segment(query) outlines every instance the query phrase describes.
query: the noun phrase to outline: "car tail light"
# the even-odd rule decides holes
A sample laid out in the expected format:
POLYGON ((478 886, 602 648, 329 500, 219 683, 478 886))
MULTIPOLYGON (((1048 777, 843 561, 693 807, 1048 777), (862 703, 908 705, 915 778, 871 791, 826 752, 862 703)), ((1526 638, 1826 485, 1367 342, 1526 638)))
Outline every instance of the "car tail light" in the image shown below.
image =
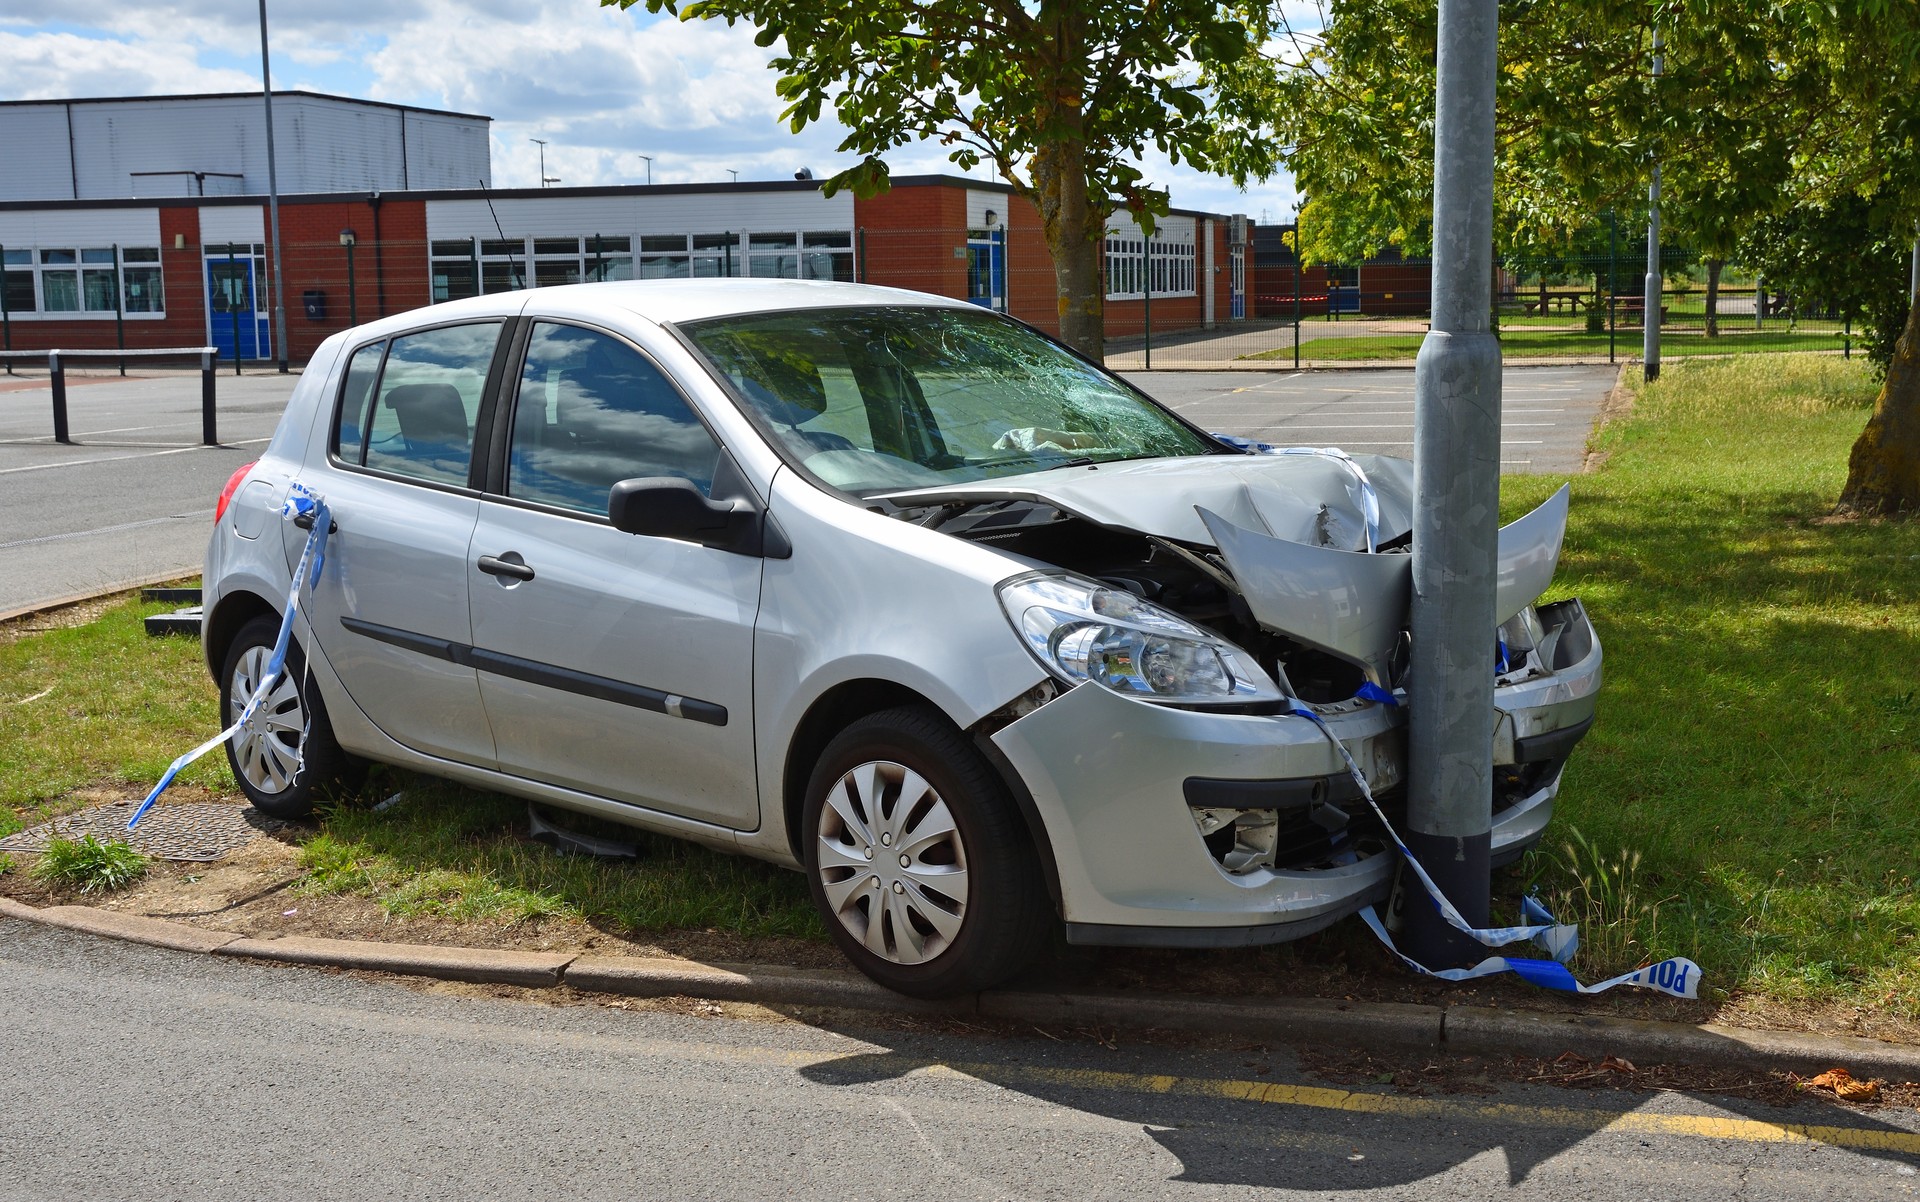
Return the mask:
POLYGON ((219 494, 215 511, 215 522, 218 523, 236 492, 257 461, 251 461, 242 466, 233 473, 219 494))

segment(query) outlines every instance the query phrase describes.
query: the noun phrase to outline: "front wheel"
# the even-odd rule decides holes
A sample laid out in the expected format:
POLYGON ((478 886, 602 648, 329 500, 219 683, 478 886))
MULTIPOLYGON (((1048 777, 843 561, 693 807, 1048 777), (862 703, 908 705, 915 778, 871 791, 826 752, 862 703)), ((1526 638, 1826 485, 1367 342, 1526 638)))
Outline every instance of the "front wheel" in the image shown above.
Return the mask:
POLYGON ((809 888, 833 938, 859 969, 882 985, 916 997, 941 997, 986 988, 1006 980, 1032 959, 1048 929, 1047 907, 1034 848, 1005 788, 989 764, 938 711, 916 706, 879 712, 854 722, 825 748, 810 781, 803 815, 809 888))
MULTIPOLYGON (((236 780, 253 806, 271 817, 291 819, 310 815, 321 790, 345 778, 351 762, 335 739, 317 688, 306 677, 300 648, 290 641, 282 674, 247 724, 227 740, 225 747, 236 780)), ((229 648, 221 678, 221 711, 228 725, 239 720, 255 689, 266 675, 280 627, 278 616, 261 615, 243 625, 229 648)))

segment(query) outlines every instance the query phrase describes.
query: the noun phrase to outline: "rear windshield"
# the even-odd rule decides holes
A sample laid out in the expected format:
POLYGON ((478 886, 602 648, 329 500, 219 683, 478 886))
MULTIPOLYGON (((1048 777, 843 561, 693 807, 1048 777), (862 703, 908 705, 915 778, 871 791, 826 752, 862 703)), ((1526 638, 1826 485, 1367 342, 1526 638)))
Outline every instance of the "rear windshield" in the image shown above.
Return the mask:
POLYGON ((1125 384, 1024 327, 986 313, 963 309, 890 307, 783 312, 691 322, 684 331, 757 414, 791 459, 831 486, 865 495, 983 480, 1080 463, 1217 453, 1225 449, 1189 428, 1125 384))

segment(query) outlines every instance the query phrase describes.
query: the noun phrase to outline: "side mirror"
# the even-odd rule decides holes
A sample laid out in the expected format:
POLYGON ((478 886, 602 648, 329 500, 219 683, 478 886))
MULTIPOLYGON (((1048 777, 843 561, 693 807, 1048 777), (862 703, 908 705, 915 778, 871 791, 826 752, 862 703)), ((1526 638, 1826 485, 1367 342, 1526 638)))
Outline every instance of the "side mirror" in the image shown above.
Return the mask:
POLYGON ((615 528, 629 534, 676 539, 747 554, 759 554, 760 514, 743 500, 710 500, 688 480, 675 477, 631 478, 614 484, 609 493, 608 519, 615 528))

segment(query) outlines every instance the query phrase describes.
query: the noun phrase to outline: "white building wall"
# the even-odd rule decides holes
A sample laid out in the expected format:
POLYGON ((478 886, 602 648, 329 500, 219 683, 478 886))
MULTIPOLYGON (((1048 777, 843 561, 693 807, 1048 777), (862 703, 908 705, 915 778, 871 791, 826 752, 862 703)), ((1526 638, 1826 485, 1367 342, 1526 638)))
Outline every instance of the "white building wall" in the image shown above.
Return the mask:
MULTIPOLYGON (((519 198, 496 198, 492 207, 507 238, 529 236, 785 232, 851 230, 854 219, 853 197, 848 191, 828 199, 816 191, 797 191, 519 198)), ((494 216, 484 199, 428 201, 427 222, 429 239, 498 238, 494 216)))
POLYGON ((206 247, 217 247, 230 242, 245 244, 265 242, 265 206, 242 205, 204 206, 199 212, 201 244, 206 247))
MULTIPOLYGON (((260 96, 140 98, 94 102, 0 106, 0 200, 75 199, 90 199, 190 193, 189 177, 135 179, 133 172, 236 173, 242 181, 207 181, 206 194, 265 194, 269 188, 264 106, 260 96), (71 112, 75 169, 69 169, 67 127, 71 112)), ((473 188, 490 177, 487 118, 460 115, 424 113, 330 97, 278 92, 273 99, 277 180, 281 194, 439 188, 473 188)))
POLYGON ((103 209, 20 210, 0 211, 0 245, 15 248, 99 248, 113 245, 147 247, 160 247, 160 226, 157 208, 107 208, 103 209))

